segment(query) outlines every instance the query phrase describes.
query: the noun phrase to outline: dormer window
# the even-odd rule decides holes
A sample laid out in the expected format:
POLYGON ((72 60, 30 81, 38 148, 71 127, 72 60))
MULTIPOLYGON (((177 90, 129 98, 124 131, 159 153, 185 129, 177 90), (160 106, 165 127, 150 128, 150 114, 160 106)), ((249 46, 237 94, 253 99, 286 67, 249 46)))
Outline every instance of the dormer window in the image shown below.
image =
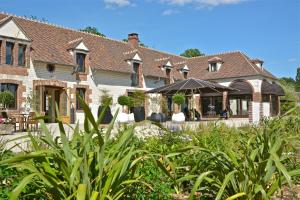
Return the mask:
POLYGON ((135 87, 139 86, 140 73, 139 72, 140 63, 136 62, 133 63, 133 68, 132 81, 131 86, 135 87))
POLYGON ((258 59, 254 59, 252 60, 251 61, 251 62, 261 69, 263 69, 263 64, 264 62, 262 60, 258 59))
POLYGON ((85 72, 85 62, 86 54, 82 53, 76 53, 76 58, 77 68, 76 72, 85 72))
POLYGON ((188 77, 188 75, 189 69, 187 65, 184 66, 184 67, 179 70, 182 72, 184 78, 187 79, 188 77))
POLYGON ((18 55, 18 65, 21 66, 25 66, 26 58, 25 60, 26 46, 27 45, 19 44, 18 55))
POLYGON ((217 63, 211 63, 210 66, 210 71, 212 72, 216 72, 218 70, 217 67, 217 63))
POLYGON ((218 57, 214 57, 208 60, 209 67, 209 71, 212 72, 218 72, 216 71, 220 70, 221 66, 223 63, 223 62, 222 58, 218 57))
POLYGON ((6 64, 9 65, 13 65, 13 53, 14 43, 10 42, 6 42, 6 64))

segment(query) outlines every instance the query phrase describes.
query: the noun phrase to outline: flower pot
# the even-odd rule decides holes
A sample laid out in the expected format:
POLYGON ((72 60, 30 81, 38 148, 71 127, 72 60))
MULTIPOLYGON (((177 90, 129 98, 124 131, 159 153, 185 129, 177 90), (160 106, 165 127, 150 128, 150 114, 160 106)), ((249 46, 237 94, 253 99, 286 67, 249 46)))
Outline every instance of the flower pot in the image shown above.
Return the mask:
POLYGON ((134 107, 133 111, 134 115, 135 122, 139 122, 145 120, 145 108, 143 107, 134 107))
POLYGON ((159 113, 161 117, 161 122, 166 122, 167 120, 167 118, 165 114, 163 113, 159 113))
POLYGON ((180 123, 185 121, 185 118, 184 113, 180 112, 181 113, 174 113, 172 116, 172 121, 175 122, 180 123))
POLYGON ((162 118, 162 115, 159 113, 152 113, 150 117, 150 121, 157 122, 161 122, 162 118))
POLYGON ((129 122, 129 118, 127 113, 122 112, 118 114, 116 121, 120 123, 128 123, 129 122))
MULTIPOLYGON (((113 118, 110 107, 107 107, 104 114, 103 119, 102 119, 100 124, 109 124, 112 120, 113 118)), ((99 117, 101 113, 102 113, 105 108, 106 107, 100 106, 99 105, 98 111, 98 115, 97 113, 98 117, 99 117)))

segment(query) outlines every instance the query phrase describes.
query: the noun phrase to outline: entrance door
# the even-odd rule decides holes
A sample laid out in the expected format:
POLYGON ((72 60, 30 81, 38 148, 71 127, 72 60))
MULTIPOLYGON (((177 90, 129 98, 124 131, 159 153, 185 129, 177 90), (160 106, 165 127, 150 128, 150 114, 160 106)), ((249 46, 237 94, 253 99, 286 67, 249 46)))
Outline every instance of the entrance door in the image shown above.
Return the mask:
POLYGON ((45 114, 46 119, 46 123, 55 123, 56 121, 57 116, 56 113, 56 105, 58 109, 60 112, 61 103, 60 105, 61 95, 64 89, 60 88, 50 87, 45 87, 44 93, 43 106, 44 104, 43 110, 45 114))

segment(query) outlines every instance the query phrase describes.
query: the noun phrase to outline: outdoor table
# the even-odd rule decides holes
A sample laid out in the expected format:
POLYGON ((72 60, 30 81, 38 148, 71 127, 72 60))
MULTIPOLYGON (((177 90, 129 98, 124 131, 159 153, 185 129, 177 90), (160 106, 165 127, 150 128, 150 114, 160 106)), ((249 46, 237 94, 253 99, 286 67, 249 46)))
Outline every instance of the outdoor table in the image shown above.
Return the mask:
POLYGON ((26 131, 26 125, 28 114, 24 113, 21 113, 19 114, 14 117, 18 118, 19 126, 19 130, 22 131, 26 131))

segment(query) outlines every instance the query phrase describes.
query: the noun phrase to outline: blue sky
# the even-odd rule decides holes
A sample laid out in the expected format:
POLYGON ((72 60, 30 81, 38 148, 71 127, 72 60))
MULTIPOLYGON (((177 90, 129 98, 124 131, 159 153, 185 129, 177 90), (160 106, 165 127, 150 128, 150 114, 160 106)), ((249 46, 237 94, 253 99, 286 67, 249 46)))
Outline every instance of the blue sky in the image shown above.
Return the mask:
POLYGON ((88 26, 94 26, 107 36, 114 39, 121 39, 126 38, 129 32, 139 32, 141 41, 150 47, 175 54, 179 54, 188 48, 197 48, 207 54, 239 50, 254 58, 259 58, 265 61, 265 67, 278 77, 287 76, 295 77, 297 67, 300 67, 300 0, 84 0, 42 0, 0 0, 1 4, 0 10, 21 16, 35 16, 46 19, 50 22, 73 28, 82 28, 88 26))

